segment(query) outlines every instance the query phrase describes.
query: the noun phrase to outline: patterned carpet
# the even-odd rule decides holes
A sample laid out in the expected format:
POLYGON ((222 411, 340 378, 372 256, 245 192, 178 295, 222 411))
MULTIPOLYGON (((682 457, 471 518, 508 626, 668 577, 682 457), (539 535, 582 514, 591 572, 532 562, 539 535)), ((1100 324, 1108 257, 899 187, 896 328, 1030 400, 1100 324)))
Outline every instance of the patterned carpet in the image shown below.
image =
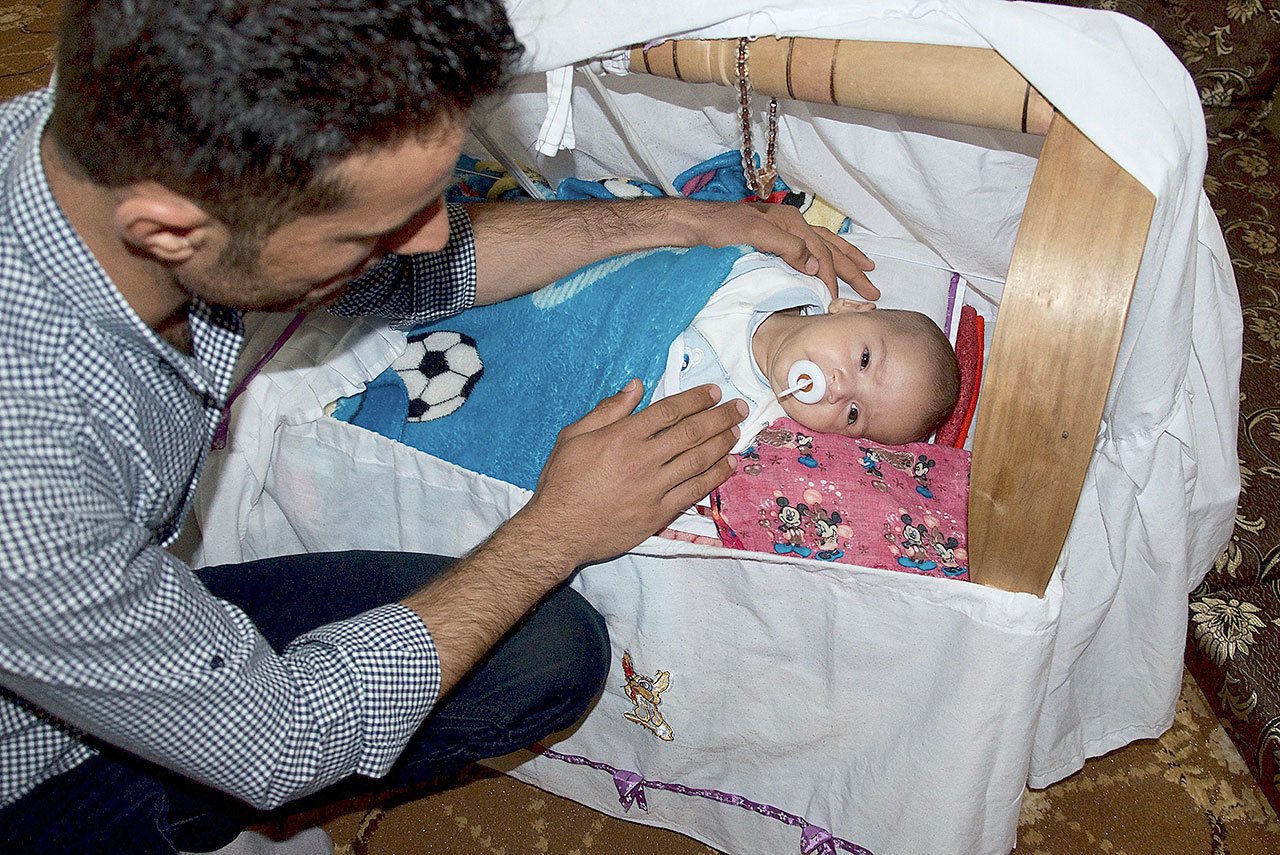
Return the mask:
MULTIPOLYGON (((1017 852, 1029 855, 1156 855, 1210 853, 1214 855, 1274 855, 1280 851, 1280 823, 1192 679, 1185 680, 1174 726, 1160 739, 1136 743, 1090 763, 1078 774, 1046 790, 1028 793, 1023 807, 1017 852)), ((682 836, 614 819, 488 771, 478 770, 453 787, 407 800, 355 807, 348 806, 283 818, 273 829, 282 833, 320 821, 330 831, 342 855, 480 855, 713 855, 716 851, 682 836)), ((8 97, 47 82, 50 70, 51 41, 58 4, 55 0, 0 1, 0 97, 8 97)))

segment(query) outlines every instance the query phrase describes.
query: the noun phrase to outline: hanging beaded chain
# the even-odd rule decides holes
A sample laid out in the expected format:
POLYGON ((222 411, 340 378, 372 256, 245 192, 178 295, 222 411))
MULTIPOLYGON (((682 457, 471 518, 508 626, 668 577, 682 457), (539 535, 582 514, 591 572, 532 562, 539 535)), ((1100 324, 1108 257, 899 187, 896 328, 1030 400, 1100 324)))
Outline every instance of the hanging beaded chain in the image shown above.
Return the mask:
POLYGON ((766 149, 763 168, 756 168, 750 109, 751 84, 748 67, 750 38, 739 38, 736 65, 739 100, 739 113, 742 129, 742 167, 747 186, 760 200, 769 200, 777 175, 775 160, 778 120, 777 98, 770 98, 768 113, 766 149))

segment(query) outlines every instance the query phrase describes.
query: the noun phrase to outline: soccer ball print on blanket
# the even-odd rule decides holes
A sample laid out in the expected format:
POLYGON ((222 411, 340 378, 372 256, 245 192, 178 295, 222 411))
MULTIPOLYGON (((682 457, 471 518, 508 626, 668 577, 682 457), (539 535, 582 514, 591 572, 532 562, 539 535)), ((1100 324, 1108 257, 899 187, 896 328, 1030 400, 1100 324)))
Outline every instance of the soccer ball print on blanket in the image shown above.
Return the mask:
POLYGON ((408 411, 406 420, 410 422, 430 421, 451 414, 462 406, 483 374, 483 364, 474 340, 465 334, 444 330, 436 330, 410 337, 405 351, 392 366, 404 382, 408 393, 408 411))

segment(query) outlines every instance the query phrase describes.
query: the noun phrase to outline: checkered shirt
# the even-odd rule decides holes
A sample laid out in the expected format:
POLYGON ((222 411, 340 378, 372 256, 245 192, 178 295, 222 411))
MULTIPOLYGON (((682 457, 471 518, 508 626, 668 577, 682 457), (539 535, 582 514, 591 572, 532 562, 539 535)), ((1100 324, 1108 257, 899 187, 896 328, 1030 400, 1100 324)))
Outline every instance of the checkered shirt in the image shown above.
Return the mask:
MULTIPOLYGON (((53 100, 45 89, 0 105, 0 420, 0 806, 13 802, 41 782, 91 756, 86 734, 267 808, 354 774, 383 775, 439 697, 439 662, 429 632, 414 612, 396 603, 316 629, 276 654, 241 610, 210 595, 190 568, 162 548, 176 538, 228 390, 243 334, 240 313, 194 301, 191 313, 192 356, 165 344, 130 308, 58 207, 41 167, 39 140, 53 100)), ((391 258, 353 285, 339 310, 424 318, 465 308, 474 300, 474 250, 465 214, 449 211, 456 232, 447 248, 429 257, 391 258)))

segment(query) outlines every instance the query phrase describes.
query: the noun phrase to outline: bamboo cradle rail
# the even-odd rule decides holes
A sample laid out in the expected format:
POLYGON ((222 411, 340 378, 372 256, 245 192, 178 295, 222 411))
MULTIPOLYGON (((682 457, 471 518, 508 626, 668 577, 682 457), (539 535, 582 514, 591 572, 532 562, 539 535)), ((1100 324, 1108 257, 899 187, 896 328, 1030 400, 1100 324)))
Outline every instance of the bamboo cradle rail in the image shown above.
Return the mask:
MULTIPOLYGON (((1129 305, 1154 211, 1155 198, 1060 114, 994 51, 980 48, 791 38, 755 40, 748 66, 754 90, 763 94, 1045 136, 1011 259, 983 383, 982 410, 974 436, 969 507, 970 577, 979 584, 1042 596, 1065 542, 1093 451, 1129 305)), ((694 82, 735 86, 737 39, 673 41, 631 51, 631 70, 694 82)))
MULTIPOLYGON (((989 128, 1045 135, 1053 115, 1053 108, 1018 72, 993 50, 982 48, 791 37, 783 39, 763 38, 751 43, 748 67, 753 89, 760 94, 808 102, 839 105, 989 128)), ((669 41, 649 49, 633 47, 630 54, 630 69, 689 82, 736 86, 737 39, 669 41)))

